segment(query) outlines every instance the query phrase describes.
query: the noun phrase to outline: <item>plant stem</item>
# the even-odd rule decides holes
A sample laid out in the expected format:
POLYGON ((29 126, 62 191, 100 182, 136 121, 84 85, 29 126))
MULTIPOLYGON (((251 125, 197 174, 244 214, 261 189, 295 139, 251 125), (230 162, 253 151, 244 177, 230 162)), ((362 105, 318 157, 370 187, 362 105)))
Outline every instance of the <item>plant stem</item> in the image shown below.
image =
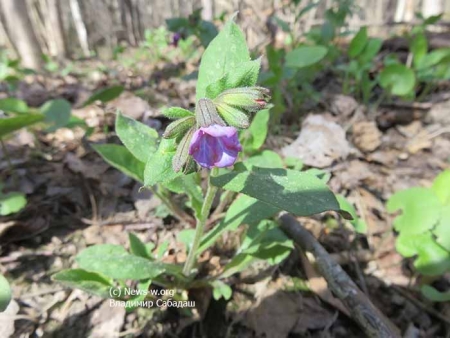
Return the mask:
POLYGON ((218 171, 218 168, 213 168, 211 171, 207 190, 201 210, 200 216, 196 221, 196 226, 194 238, 193 242, 183 269, 183 274, 187 276, 189 275, 196 261, 197 252, 201 239, 203 235, 206 222, 209 215, 211 206, 212 204, 218 188, 212 185, 210 181, 210 178, 216 175, 218 171))

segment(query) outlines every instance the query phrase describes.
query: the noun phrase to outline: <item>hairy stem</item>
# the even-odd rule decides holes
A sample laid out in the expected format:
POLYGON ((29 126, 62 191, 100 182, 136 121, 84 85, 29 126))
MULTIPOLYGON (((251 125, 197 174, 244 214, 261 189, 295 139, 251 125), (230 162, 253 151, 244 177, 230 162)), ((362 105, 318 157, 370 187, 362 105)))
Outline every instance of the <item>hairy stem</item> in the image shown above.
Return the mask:
MULTIPOLYGON (((201 210, 200 214, 196 221, 196 226, 194 238, 193 242, 183 269, 183 274, 187 276, 189 275, 196 261, 197 256, 197 252, 201 239, 203 235, 206 222, 210 212, 211 206, 213 202, 215 196, 218 189, 217 187, 213 186, 209 179, 207 190, 201 210)), ((216 175, 218 170, 217 168, 213 168, 210 174, 210 177, 216 175)))

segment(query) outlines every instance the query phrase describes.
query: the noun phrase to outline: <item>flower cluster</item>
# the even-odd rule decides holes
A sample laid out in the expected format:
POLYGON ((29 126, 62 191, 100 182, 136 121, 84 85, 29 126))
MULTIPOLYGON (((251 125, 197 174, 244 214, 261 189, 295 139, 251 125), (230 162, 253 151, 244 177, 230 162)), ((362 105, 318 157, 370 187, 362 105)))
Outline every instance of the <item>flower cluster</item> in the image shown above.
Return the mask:
POLYGON ((195 113, 180 118, 168 125, 163 137, 176 139, 177 149, 172 163, 173 169, 177 172, 183 169, 185 173, 191 172, 197 168, 194 162, 205 168, 226 167, 234 164, 242 147, 238 138, 238 129, 248 128, 250 123, 250 114, 265 108, 270 97, 267 89, 260 87, 245 87, 226 90, 212 100, 205 98, 200 99, 197 103, 195 113))

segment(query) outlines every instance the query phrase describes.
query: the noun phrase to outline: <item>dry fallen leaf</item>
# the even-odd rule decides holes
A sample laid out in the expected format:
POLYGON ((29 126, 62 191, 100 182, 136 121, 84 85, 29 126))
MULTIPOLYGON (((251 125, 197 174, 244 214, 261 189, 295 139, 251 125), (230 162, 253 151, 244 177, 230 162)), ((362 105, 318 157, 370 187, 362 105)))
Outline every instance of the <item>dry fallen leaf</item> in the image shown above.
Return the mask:
POLYGON ((381 132, 379 131, 375 122, 369 122, 365 121, 363 122, 358 122, 354 124, 352 129, 353 133, 353 142, 357 148, 364 152, 372 152, 380 146, 381 142, 381 132))
POLYGON ((307 165, 319 168, 329 167, 335 160, 344 159, 349 155, 351 149, 346 139, 344 129, 336 123, 328 119, 322 115, 309 115, 302 124, 302 129, 297 139, 291 144, 285 147, 281 151, 285 157, 292 157, 300 159, 307 165))

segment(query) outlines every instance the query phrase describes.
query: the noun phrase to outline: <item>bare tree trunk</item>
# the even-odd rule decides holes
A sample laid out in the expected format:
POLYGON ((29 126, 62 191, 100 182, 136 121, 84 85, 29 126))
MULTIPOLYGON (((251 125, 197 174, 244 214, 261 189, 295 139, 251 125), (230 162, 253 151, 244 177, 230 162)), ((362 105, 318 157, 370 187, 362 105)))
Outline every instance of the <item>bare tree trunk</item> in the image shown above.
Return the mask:
POLYGON ((132 18, 132 12, 131 12, 129 7, 125 0, 119 0, 119 5, 122 25, 125 31, 125 35, 127 38, 129 44, 133 46, 137 45, 136 37, 134 33, 132 18))
POLYGON ((50 36, 54 42, 53 46, 55 50, 52 51, 55 55, 61 58, 67 56, 67 52, 65 43, 64 38, 62 22, 61 17, 60 2, 57 0, 47 0, 47 4, 48 14, 46 17, 48 18, 45 23, 47 31, 51 34, 50 36))
POLYGON ((39 69, 42 65, 42 59, 41 57, 42 53, 33 29, 27 10, 27 6, 25 0, 0 0, 5 19, 5 27, 9 36, 21 58, 24 66, 33 69, 39 69))
POLYGON ((441 14, 444 10, 444 5, 443 1, 439 0, 423 0, 422 5, 422 13, 425 18, 429 17, 430 16, 441 14))
POLYGON ((5 46, 15 54, 14 57, 17 57, 18 55, 17 51, 11 41, 9 35, 8 37, 7 31, 4 25, 5 19, 4 21, 4 16, 1 9, 1 5, 0 8, 0 44, 2 47, 5 46))
POLYGON ((202 5, 202 17, 204 20, 211 21, 213 20, 214 15, 213 0, 203 0, 201 1, 202 5))
POLYGON ((82 18, 81 11, 78 1, 79 0, 70 0, 70 6, 77 34, 81 48, 85 57, 90 55, 87 32, 86 27, 84 23, 82 18))

